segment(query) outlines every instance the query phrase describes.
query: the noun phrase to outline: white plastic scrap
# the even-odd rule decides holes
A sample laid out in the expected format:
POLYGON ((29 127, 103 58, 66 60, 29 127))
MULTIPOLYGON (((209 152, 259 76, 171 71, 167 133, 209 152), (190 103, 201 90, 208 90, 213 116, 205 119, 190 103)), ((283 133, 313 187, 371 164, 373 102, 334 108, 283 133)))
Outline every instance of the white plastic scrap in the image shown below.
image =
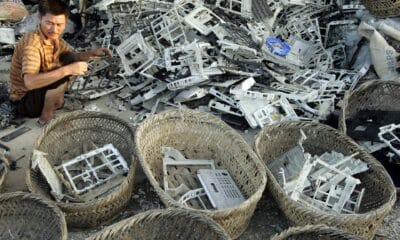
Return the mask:
POLYGON ((330 153, 327 152, 319 156, 312 156, 302 151, 300 142, 298 147, 291 149, 280 158, 274 161, 268 166, 273 172, 278 179, 282 178, 279 182, 282 186, 285 192, 293 199, 313 208, 325 211, 339 213, 357 213, 365 190, 356 190, 356 186, 362 182, 354 176, 368 170, 368 165, 362 161, 355 158, 359 153, 355 153, 349 156, 344 156, 343 154, 333 151, 330 153))
POLYGON ((46 157, 48 154, 38 150, 34 149, 33 151, 32 160, 32 169, 34 169, 38 168, 43 175, 50 186, 52 196, 57 200, 55 201, 59 201, 63 199, 62 189, 62 185, 55 171, 48 161, 46 157))
POLYGON ((389 125, 383 126, 378 129, 380 130, 378 134, 378 135, 380 139, 381 140, 388 146, 389 146, 392 151, 399 156, 400 156, 400 129, 400 124, 391 124, 389 125))

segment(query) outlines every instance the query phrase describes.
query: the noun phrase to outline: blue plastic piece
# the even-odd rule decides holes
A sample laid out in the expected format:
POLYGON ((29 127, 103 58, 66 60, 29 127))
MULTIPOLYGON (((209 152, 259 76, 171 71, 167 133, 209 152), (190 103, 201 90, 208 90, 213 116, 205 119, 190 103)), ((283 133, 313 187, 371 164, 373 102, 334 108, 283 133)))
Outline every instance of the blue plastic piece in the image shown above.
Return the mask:
POLYGON ((267 46, 268 46, 272 53, 273 53, 280 56, 286 56, 291 50, 291 46, 287 43, 278 38, 272 37, 268 37, 266 41, 267 46))

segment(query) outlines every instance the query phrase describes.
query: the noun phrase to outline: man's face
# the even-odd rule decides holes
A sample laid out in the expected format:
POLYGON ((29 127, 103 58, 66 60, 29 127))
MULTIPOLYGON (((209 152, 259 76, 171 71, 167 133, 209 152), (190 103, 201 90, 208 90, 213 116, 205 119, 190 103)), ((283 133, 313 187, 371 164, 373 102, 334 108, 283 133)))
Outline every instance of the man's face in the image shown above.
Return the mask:
POLYGON ((60 15, 54 15, 47 13, 46 15, 42 16, 39 17, 41 31, 48 39, 52 40, 56 40, 60 38, 65 29, 66 25, 66 16, 62 14, 60 15))

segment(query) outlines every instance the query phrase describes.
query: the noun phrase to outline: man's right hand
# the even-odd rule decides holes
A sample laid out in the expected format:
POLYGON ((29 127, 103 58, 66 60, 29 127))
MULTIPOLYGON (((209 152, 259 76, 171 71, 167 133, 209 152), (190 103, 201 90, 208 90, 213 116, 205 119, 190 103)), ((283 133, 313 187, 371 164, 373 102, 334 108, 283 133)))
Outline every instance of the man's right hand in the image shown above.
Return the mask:
POLYGON ((76 62, 75 62, 71 64, 64 66, 67 67, 69 74, 67 75, 71 75, 75 76, 80 75, 84 75, 88 70, 88 66, 87 62, 82 61, 76 62))

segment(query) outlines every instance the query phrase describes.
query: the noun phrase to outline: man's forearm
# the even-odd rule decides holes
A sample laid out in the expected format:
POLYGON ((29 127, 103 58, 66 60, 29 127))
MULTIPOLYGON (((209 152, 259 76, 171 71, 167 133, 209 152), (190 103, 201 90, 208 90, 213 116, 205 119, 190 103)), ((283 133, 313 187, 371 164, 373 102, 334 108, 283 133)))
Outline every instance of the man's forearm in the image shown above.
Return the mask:
POLYGON ((60 67, 60 68, 47 72, 43 73, 33 74, 26 74, 24 75, 24 79, 25 87, 29 89, 29 90, 38 89, 49 85, 71 74, 68 73, 68 72, 66 67, 60 67))
POLYGON ((77 56, 78 54, 78 59, 81 61, 88 61, 91 57, 95 57, 96 55, 96 54, 95 50, 88 50, 90 51, 82 52, 76 52, 77 56))
POLYGON ((112 54, 110 50, 106 48, 97 48, 99 49, 95 49, 84 52, 76 53, 78 55, 78 59, 81 61, 88 61, 90 58, 95 57, 103 57, 107 56, 111 58, 112 56, 112 54))

